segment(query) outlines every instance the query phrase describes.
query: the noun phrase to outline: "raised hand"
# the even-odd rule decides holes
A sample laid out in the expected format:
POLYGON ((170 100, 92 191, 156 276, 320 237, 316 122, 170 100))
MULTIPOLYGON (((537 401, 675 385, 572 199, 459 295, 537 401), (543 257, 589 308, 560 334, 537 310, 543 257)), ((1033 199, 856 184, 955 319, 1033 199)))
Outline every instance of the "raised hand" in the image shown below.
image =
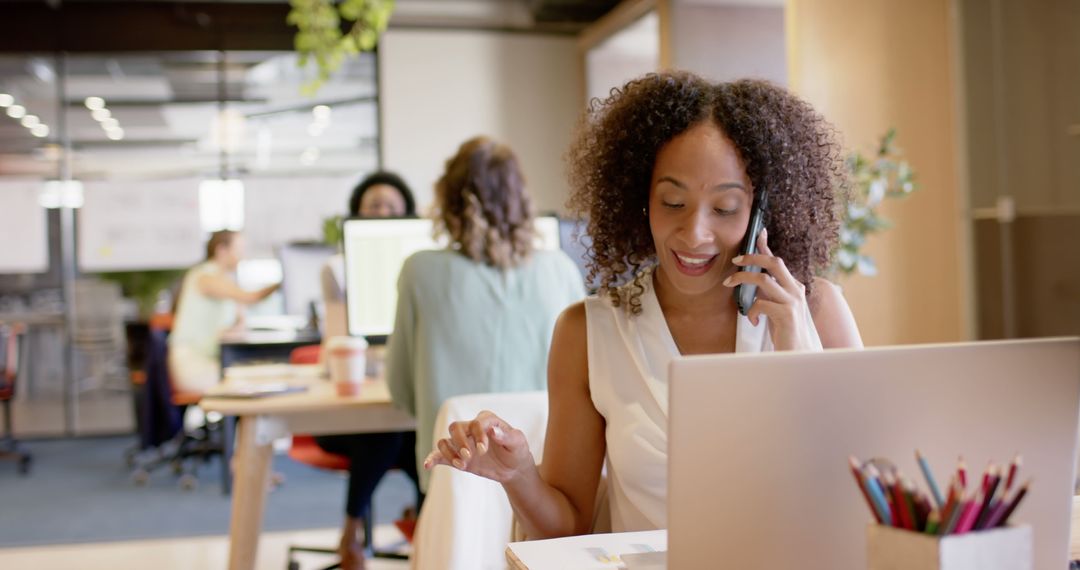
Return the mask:
POLYGON ((429 470, 440 463, 502 483, 509 482, 528 469, 535 469, 535 464, 524 434, 491 412, 483 410, 473 421, 453 422, 449 427, 449 437, 438 440, 434 449, 424 461, 424 468, 429 470))

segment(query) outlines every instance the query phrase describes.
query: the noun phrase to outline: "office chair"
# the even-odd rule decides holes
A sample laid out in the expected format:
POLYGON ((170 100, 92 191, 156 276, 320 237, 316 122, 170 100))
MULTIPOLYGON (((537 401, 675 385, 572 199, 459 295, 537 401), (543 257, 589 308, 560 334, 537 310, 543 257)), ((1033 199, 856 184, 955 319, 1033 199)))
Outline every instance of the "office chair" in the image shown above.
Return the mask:
MULTIPOLYGON (((350 459, 342 455, 327 452, 319 446, 313 436, 294 434, 288 456, 296 461, 313 467, 340 472, 347 475, 350 465, 350 459)), ((373 525, 372 508, 369 505, 368 512, 364 514, 364 547, 369 557, 408 560, 407 555, 390 552, 375 551, 372 542, 373 525)), ((318 364, 322 350, 320 344, 295 348, 290 355, 290 364, 318 364)), ((299 570, 299 562, 294 559, 294 553, 301 552, 335 555, 339 552, 336 548, 297 546, 290 545, 288 551, 288 570, 299 570)), ((331 570, 340 568, 340 563, 335 563, 322 569, 331 570)), ((406 529, 399 527, 404 533, 406 529)))
POLYGON ((17 462, 19 474, 24 475, 29 473, 32 457, 14 437, 11 402, 14 398, 17 381, 20 371, 24 369, 26 345, 25 327, 21 324, 0 327, 0 398, 4 411, 4 432, 0 440, 0 459, 11 459, 17 462))
POLYGON ((145 399, 141 407, 144 411, 140 418, 140 431, 144 434, 150 432, 151 436, 143 435, 143 441, 155 447, 149 457, 136 458, 132 477, 137 486, 148 483, 151 472, 167 464, 179 478, 178 483, 182 489, 191 490, 197 487, 198 481, 195 472, 198 463, 207 463, 212 457, 222 455, 224 448, 222 422, 207 420, 195 430, 185 430, 183 424, 183 418, 188 406, 197 405, 202 393, 178 390, 172 383, 167 364, 167 329, 153 326, 150 331, 147 350, 145 399))

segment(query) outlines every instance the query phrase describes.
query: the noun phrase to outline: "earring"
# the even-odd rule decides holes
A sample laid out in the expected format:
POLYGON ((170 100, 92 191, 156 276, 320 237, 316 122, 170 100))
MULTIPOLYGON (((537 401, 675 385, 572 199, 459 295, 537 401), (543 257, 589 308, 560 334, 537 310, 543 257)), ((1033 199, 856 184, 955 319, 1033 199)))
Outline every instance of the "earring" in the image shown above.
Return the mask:
POLYGON ((646 217, 648 216, 646 208, 643 207, 642 210, 642 214, 645 218, 646 217))

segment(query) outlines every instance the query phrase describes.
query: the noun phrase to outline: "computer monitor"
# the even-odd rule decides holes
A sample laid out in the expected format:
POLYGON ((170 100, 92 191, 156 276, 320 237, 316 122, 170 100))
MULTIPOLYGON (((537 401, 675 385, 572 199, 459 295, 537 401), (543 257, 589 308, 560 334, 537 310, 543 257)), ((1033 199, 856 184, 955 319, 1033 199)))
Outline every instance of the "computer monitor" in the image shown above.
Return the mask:
POLYGON ((597 286, 586 281, 588 274, 588 248, 591 244, 591 240, 587 233, 587 220, 568 219, 559 219, 560 247, 574 262, 578 268, 586 285, 586 289, 591 292, 597 290, 597 286))
MULTIPOLYGON (((280 283, 282 279, 282 264, 277 258, 253 258, 241 260, 237 265, 236 274, 237 286, 247 290, 255 290, 270 285, 280 283)), ((247 306, 244 310, 248 326, 259 326, 263 318, 271 320, 282 315, 284 311, 284 303, 282 293, 279 290, 256 304, 247 306)))
POLYGON ((552 215, 534 217, 534 228, 537 233, 537 239, 535 246, 537 250, 558 250, 561 246, 561 239, 560 222, 559 217, 552 215))
POLYGON ((397 301, 397 280, 405 259, 417 251, 442 248, 445 244, 436 242, 432 235, 433 225, 430 219, 348 219, 343 224, 348 332, 353 336, 364 336, 375 342, 383 341, 393 330, 397 301))
POLYGON ((282 275, 281 289, 284 299, 284 310, 286 314, 309 317, 312 302, 322 302, 321 272, 325 262, 337 252, 334 247, 319 243, 291 243, 278 247, 277 257, 280 262, 282 275))
MULTIPOLYGON (((383 342, 393 329, 397 300, 397 279, 405 259, 415 252, 428 249, 440 249, 446 247, 445 238, 437 242, 432 236, 434 223, 427 219, 358 219, 344 221, 344 252, 346 263, 346 289, 348 330, 350 335, 368 337, 371 342, 383 342)), ((536 249, 555 250, 560 248, 559 220, 551 215, 534 218, 534 225, 537 232, 536 249)))
POLYGON ((944 488, 962 455, 975 481, 990 460, 1004 465, 1017 453, 1024 455, 1020 479, 1033 478, 1031 490, 1011 521, 1033 525, 1035 569, 1056 570, 1067 567, 1080 400, 1080 338, 878 348, 863 350, 690 357, 673 361, 670 367, 668 518, 668 568, 866 568, 866 525, 873 520, 849 469, 848 457, 891 459, 905 475, 923 481, 913 453, 919 448, 944 488))

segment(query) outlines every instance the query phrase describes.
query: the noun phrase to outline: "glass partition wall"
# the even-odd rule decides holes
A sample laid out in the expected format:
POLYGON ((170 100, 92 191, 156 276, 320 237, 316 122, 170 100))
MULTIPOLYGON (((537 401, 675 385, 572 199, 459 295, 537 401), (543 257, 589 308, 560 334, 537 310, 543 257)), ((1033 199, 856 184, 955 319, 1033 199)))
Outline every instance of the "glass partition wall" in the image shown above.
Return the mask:
MULTIPOLYGON (((352 60, 312 98, 301 93, 310 73, 298 68, 292 52, 192 52, 0 56, 0 238, 0 322, 28 322, 32 357, 19 380, 15 416, 20 436, 130 432, 134 428, 133 387, 138 390, 145 324, 150 311, 168 308, 168 295, 154 295, 153 289, 174 280, 187 267, 202 260, 205 236, 218 229, 243 229, 251 268, 275 271, 275 247, 288 242, 322 240, 324 219, 345 214, 348 195, 359 178, 379 166, 377 60, 371 53, 352 60)), ((254 310, 255 314, 282 312, 281 298, 272 298, 254 310)))

